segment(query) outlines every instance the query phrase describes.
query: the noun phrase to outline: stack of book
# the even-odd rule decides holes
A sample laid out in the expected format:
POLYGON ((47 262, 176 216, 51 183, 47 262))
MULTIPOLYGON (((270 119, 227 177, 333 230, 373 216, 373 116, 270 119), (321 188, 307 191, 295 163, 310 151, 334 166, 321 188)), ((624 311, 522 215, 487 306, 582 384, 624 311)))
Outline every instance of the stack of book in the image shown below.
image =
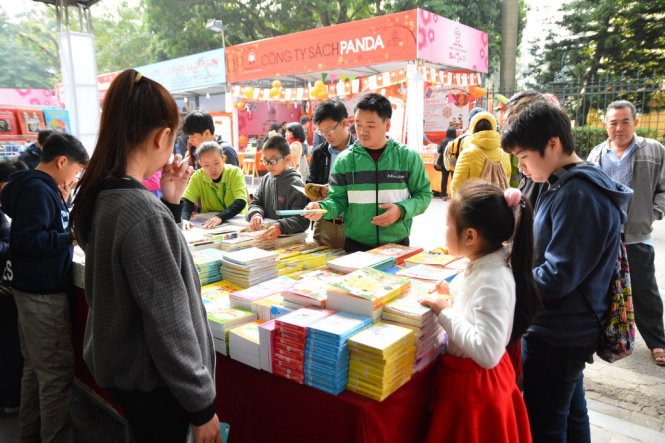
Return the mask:
POLYGON ((213 337, 214 346, 216 351, 224 355, 228 355, 228 334, 231 329, 240 325, 256 320, 256 313, 243 309, 214 306, 214 302, 207 305, 207 311, 208 321, 213 337))
POLYGON ((229 297, 231 306, 248 310, 252 310, 254 303, 259 300, 275 294, 279 294, 293 285, 295 281, 287 277, 276 277, 276 278, 260 283, 254 286, 231 293, 229 297))
POLYGON ((334 313, 330 311, 311 308, 303 308, 285 315, 276 319, 276 326, 273 347, 272 373, 294 381, 303 385, 305 380, 304 371, 304 361, 307 336, 307 327, 318 320, 334 313))
POLYGON ((220 281, 206 285, 201 287, 201 296, 204 303, 217 302, 221 302, 226 307, 230 307, 230 302, 229 297, 231 293, 241 290, 241 288, 225 280, 220 280, 220 281))
POLYGON ((260 369, 261 369, 272 374, 272 363, 273 347, 276 325, 275 320, 269 320, 259 325, 259 341, 260 345, 259 352, 259 357, 260 369))
POLYGON ((275 318, 271 314, 273 307, 279 308, 283 308, 283 296, 280 294, 274 294, 263 298, 255 300, 251 302, 250 307, 252 311, 257 313, 259 319, 266 321, 275 318))
POLYGON ((250 247, 242 250, 224 253, 221 262, 221 271, 223 278, 243 288, 248 288, 264 281, 277 277, 277 253, 268 251, 254 247, 250 247))
POLYGON ((391 256, 359 251, 353 253, 337 257, 327 262, 328 268, 344 273, 349 273, 362 268, 371 267, 377 269, 381 269, 390 267, 396 264, 395 258, 391 256))
POLYGON ((228 334, 229 351, 229 355, 232 359, 253 367, 257 369, 261 369, 260 364, 260 332, 259 328, 261 321, 252 321, 231 329, 228 334))
POLYGON ((354 335, 347 340, 350 352, 349 375, 347 389, 378 401, 382 401, 408 381, 411 377, 415 354, 415 341, 413 332, 407 328, 379 322, 354 335))
POLYGON ((332 283, 340 281, 344 274, 329 270, 316 270, 301 275, 299 280, 290 288, 282 292, 284 300, 283 305, 288 308, 297 309, 309 306, 313 306, 322 308, 326 308, 327 292, 332 283))
POLYGON ((414 280, 409 293, 386 304, 382 314, 382 321, 412 329, 416 340, 416 349, 415 360, 412 373, 418 372, 437 359, 444 349, 447 336, 431 308, 420 305, 419 300, 426 296, 431 295, 434 284, 414 280))
POLYGON ((336 395, 344 390, 348 380, 349 354, 347 339, 361 330, 371 325, 373 320, 369 317, 343 312, 339 312, 312 323, 307 329, 307 342, 305 352, 305 384, 330 393, 336 395))
POLYGON ((192 256, 196 267, 199 273, 199 276, 202 286, 211 283, 216 282, 222 279, 220 271, 220 264, 224 254, 221 250, 214 248, 199 249, 201 250, 192 251, 192 256))
POLYGON ((393 257, 395 260, 396 264, 402 264, 408 258, 419 253, 423 252, 423 247, 407 246, 393 243, 389 243, 367 251, 367 252, 379 255, 393 257))
POLYGON ((372 317, 375 321, 380 317, 384 304, 409 291, 411 280, 388 274, 372 268, 363 268, 343 276, 340 281, 332 283, 327 292, 327 302, 325 306, 329 309, 349 312, 372 317))
POLYGON ((227 252, 239 250, 254 246, 255 242, 254 239, 246 237, 238 236, 239 237, 221 240, 217 244, 220 250, 227 251, 227 252))
POLYGON ((286 246, 302 243, 306 241, 307 233, 303 232, 285 235, 281 235, 275 239, 267 240, 261 238, 265 231, 250 231, 248 232, 244 232, 240 234, 240 238, 249 238, 253 240, 253 246, 268 250, 273 250, 288 247, 286 246))
POLYGON ((300 275, 319 269, 323 269, 327 267, 327 262, 333 258, 344 254, 343 250, 328 248, 321 246, 317 246, 303 250, 297 253, 292 253, 284 256, 280 255, 280 259, 278 265, 278 271, 280 275, 287 275, 291 276, 300 275))

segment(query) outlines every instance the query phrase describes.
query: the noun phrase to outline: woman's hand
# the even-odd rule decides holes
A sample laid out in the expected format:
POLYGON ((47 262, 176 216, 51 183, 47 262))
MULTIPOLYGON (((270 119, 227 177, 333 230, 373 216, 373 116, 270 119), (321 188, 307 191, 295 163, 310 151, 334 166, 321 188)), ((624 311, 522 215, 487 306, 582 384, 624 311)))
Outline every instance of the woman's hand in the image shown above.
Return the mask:
POLYGON ((200 426, 192 426, 194 437, 195 443, 221 443, 221 436, 220 432, 219 421, 216 413, 211 420, 204 424, 200 426))
POLYGON ((163 168, 163 173, 160 182, 161 190, 164 200, 172 204, 179 204, 182 196, 187 186, 189 179, 193 172, 193 168, 186 162, 182 158, 181 154, 176 154, 163 168))
POLYGON ((421 305, 426 306, 432 309, 435 313, 438 316, 441 311, 448 308, 452 307, 452 300, 450 297, 435 295, 431 295, 420 299, 419 301, 421 305))

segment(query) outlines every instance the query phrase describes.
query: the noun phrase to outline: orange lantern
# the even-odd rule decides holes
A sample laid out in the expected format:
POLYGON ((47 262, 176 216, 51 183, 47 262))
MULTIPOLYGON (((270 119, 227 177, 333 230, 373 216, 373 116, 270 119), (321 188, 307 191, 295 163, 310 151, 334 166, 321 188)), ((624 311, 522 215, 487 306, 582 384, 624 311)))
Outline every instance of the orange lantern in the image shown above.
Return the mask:
POLYGON ((280 93, 280 89, 275 87, 274 87, 270 89, 270 93, 269 94, 271 98, 275 98, 275 97, 279 96, 280 93))
POLYGON ((253 98, 254 94, 254 88, 252 87, 245 87, 243 93, 244 97, 248 98, 249 99, 253 98))
POLYGON ((282 87, 280 80, 274 80, 272 83, 272 87, 278 89, 282 87))

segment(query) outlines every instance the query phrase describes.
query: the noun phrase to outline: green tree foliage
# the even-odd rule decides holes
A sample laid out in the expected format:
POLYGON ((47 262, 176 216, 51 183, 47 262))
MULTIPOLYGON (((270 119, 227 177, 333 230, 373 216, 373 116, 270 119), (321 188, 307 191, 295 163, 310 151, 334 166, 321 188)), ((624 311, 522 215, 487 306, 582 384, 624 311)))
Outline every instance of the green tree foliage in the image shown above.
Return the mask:
POLYGON ((52 88, 57 79, 57 75, 59 71, 59 62, 56 42, 53 35, 45 30, 50 26, 55 24, 46 16, 41 14, 19 17, 19 24, 10 23, 4 9, 0 8, 0 33, 3 37, 0 41, 0 58, 3 62, 3 67, 0 71, 0 88, 52 88))
POLYGON ((149 64, 155 61, 150 52, 150 44, 152 37, 143 19, 145 11, 143 6, 129 7, 126 1, 122 1, 115 13, 106 12, 97 17, 93 6, 93 29, 97 58, 97 68, 99 73, 107 73, 149 64))
POLYGON ((539 84, 545 84, 552 81, 563 82, 579 77, 584 83, 594 82, 600 77, 606 78, 658 76, 662 77, 665 73, 665 3, 661 0, 574 0, 565 4, 562 8, 564 15, 559 24, 564 30, 561 37, 550 35, 549 42, 542 53, 536 55, 536 61, 532 67, 532 72, 539 84))

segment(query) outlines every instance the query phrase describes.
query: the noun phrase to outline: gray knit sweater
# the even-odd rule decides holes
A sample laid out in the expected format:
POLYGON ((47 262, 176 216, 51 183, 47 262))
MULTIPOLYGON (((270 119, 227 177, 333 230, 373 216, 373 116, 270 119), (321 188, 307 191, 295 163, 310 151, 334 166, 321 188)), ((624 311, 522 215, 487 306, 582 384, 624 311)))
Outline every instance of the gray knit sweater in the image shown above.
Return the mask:
POLYGON ((120 182, 132 182, 128 189, 101 190, 96 201, 89 241, 83 246, 86 253, 85 282, 87 300, 90 306, 85 334, 83 357, 99 386, 131 390, 149 391, 161 386, 167 386, 190 416, 191 422, 200 426, 212 417, 215 394, 214 373, 215 356, 212 339, 200 294, 200 284, 190 251, 168 207, 135 181, 127 179, 120 182))

